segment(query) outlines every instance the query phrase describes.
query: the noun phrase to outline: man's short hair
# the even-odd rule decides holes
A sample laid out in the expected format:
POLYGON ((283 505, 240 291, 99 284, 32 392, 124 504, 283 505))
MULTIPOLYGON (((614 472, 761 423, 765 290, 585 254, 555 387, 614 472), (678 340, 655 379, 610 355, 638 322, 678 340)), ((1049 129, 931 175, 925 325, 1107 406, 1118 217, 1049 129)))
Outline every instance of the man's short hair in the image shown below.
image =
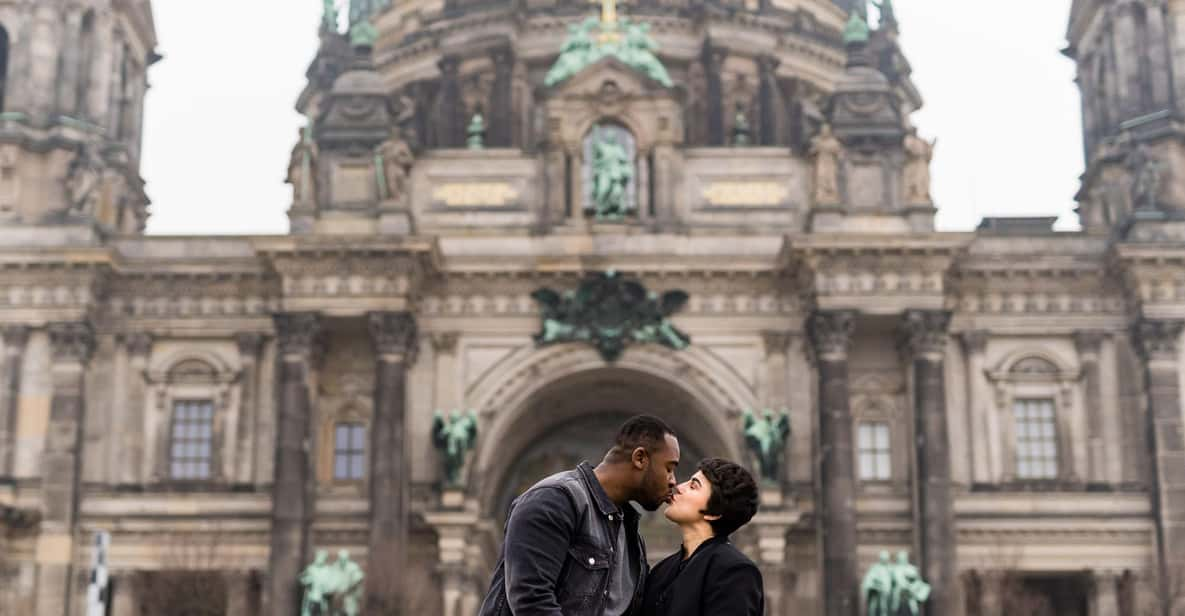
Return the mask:
POLYGON ((615 440, 615 450, 628 456, 638 447, 642 447, 649 453, 661 450, 665 445, 665 438, 667 434, 674 435, 673 430, 663 421, 655 417, 647 415, 638 415, 629 419, 620 427, 615 440))
POLYGON ((706 477, 711 486, 711 493, 706 510, 702 512, 706 515, 719 515, 720 519, 708 521, 716 537, 726 537, 750 521, 758 510, 758 489, 752 474, 741 465, 719 458, 708 458, 699 462, 697 469, 706 477))

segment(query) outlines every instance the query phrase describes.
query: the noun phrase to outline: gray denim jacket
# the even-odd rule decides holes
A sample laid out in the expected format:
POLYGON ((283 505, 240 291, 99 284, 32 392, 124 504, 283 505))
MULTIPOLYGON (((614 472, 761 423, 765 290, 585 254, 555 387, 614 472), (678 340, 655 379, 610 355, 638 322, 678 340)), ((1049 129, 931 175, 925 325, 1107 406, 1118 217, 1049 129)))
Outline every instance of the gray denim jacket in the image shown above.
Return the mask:
POLYGON ((494 573, 490 587, 477 616, 603 616, 605 599, 612 592, 623 592, 608 586, 624 576, 611 575, 617 567, 635 567, 637 582, 628 616, 640 615, 642 594, 648 569, 644 543, 638 532, 639 514, 631 505, 624 506, 624 516, 603 491, 589 462, 582 462, 576 469, 556 474, 539 482, 512 503, 508 516, 502 553, 494 573), (619 523, 625 523, 629 554, 617 554, 614 548, 616 528, 619 523))

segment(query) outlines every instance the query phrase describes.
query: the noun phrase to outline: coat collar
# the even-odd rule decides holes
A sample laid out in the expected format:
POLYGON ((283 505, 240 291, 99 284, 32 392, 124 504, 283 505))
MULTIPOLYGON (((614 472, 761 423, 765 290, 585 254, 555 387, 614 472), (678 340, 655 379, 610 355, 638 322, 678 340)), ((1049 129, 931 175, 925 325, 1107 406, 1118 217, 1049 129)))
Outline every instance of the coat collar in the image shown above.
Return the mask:
POLYGON ((577 469, 585 481, 601 514, 608 516, 622 514, 628 519, 641 517, 632 505, 628 504, 624 507, 619 508, 608 496, 595 474, 592 465, 587 461, 583 461, 578 465, 577 469))

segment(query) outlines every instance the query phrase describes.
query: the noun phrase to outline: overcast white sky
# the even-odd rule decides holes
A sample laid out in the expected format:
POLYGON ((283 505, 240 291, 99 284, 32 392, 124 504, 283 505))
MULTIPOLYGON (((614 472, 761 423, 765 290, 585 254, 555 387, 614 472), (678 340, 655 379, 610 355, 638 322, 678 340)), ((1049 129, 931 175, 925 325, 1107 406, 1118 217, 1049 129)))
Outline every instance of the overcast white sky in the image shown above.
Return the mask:
MULTIPOLYGON (((150 234, 253 234, 286 233, 290 188, 283 183, 289 154, 303 121, 293 106, 316 48, 321 3, 314 0, 155 0, 154 7, 163 60, 151 69, 147 104, 143 172, 153 201, 150 234)), ((1072 62, 1061 56, 1070 0, 995 0, 987 4, 970 0, 896 0, 903 44, 927 105, 914 118, 924 136, 938 139, 933 170, 933 193, 940 209, 937 225, 944 230, 972 230, 984 215, 1060 215, 1059 228, 1076 228, 1073 197, 1083 165, 1079 106, 1072 62)))

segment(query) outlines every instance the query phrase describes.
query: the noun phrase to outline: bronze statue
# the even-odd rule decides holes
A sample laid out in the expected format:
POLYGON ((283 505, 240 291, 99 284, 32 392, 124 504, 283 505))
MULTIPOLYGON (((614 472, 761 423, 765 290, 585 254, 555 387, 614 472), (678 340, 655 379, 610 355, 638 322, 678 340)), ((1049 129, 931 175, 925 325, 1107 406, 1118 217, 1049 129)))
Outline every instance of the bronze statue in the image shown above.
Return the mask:
POLYGON ((759 416, 751 410, 745 410, 743 417, 743 429, 746 442, 758 459, 761 477, 766 481, 775 482, 779 479, 779 461, 786 448, 787 440, 791 431, 788 411, 783 409, 777 417, 772 409, 767 409, 759 416))
POLYGON ((434 447, 443 454, 445 480, 448 485, 457 485, 467 452, 475 446, 478 433, 478 419, 475 411, 471 410, 464 414, 458 410, 453 412, 446 418, 443 412, 437 411, 434 415, 432 431, 434 447))

